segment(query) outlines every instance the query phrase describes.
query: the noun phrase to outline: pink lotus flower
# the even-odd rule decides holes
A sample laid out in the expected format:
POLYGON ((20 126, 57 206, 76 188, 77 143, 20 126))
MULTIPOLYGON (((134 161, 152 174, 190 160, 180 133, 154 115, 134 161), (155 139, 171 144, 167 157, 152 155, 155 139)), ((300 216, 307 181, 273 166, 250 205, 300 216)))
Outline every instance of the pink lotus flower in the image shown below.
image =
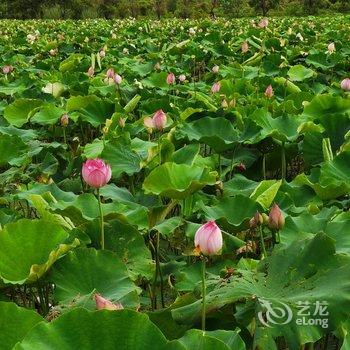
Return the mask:
POLYGON ((248 42, 246 41, 244 41, 241 46, 242 53, 244 53, 248 52, 249 48, 248 42))
POLYGON ((107 299, 106 299, 99 294, 95 294, 94 297, 96 304, 97 309, 100 310, 104 309, 109 310, 119 310, 123 309, 123 308, 122 304, 118 303, 114 303, 107 299))
POLYGON ((106 73, 106 77, 109 78, 113 79, 115 74, 115 72, 113 68, 109 68, 106 73))
POLYGON ((223 244, 222 234, 220 228, 216 224, 214 220, 211 220, 201 226, 197 231, 195 235, 194 242, 195 246, 202 254, 207 255, 213 255, 217 254, 221 251, 223 244))
POLYGON ((341 89, 345 90, 346 91, 350 91, 350 78, 345 78, 345 79, 341 81, 341 89))
POLYGON ((261 19, 261 20, 258 25, 260 28, 266 28, 268 26, 269 22, 270 21, 266 18, 265 18, 261 19))
POLYGON ((69 116, 67 114, 63 114, 60 119, 61 126, 66 127, 69 123, 69 116))
POLYGON ((83 165, 82 170, 82 176, 85 182, 90 186, 94 188, 98 188, 102 187, 107 184, 110 180, 112 174, 110 166, 101 159, 95 158, 97 159, 90 159, 86 161, 83 165))
POLYGON ((87 73, 88 77, 92 77, 94 74, 94 68, 91 66, 90 66, 87 73))
POLYGON ((168 85, 171 85, 175 83, 175 77, 174 73, 169 73, 167 76, 167 77, 166 81, 168 85))
POLYGON ((264 95, 268 98, 272 98, 274 94, 274 91, 271 84, 269 85, 268 85, 265 91, 264 95))
POLYGON ((161 108, 160 110, 156 111, 156 112, 153 116, 153 123, 154 127, 158 130, 163 130, 166 125, 167 120, 167 116, 166 115, 161 108))
POLYGON ((216 74, 219 72, 219 67, 220 66, 217 65, 213 66, 212 71, 215 75, 216 74))
POLYGON ((152 118, 150 117, 148 117, 144 118, 143 122, 145 127, 151 130, 154 128, 161 131, 162 130, 165 128, 167 120, 167 116, 166 115, 162 109, 161 109, 157 111, 156 111, 152 118))
POLYGON ((115 74, 114 77, 114 82, 118 85, 120 85, 122 81, 122 77, 118 74, 115 74))
POLYGON ((269 215, 269 226, 271 229, 278 230, 284 227, 285 220, 281 211, 279 207, 275 202, 271 209, 269 215))
POLYGON ((251 218, 249 222, 250 228, 254 228, 263 224, 263 216, 259 213, 261 212, 257 211, 252 218, 251 218))
POLYGON ((6 74, 6 75, 12 72, 13 71, 13 67, 10 65, 5 65, 2 69, 4 74, 6 74))
POLYGON ((214 95, 214 93, 218 93, 220 90, 221 86, 220 82, 217 82, 213 84, 211 88, 211 91, 214 95))
POLYGON ((328 53, 331 54, 335 52, 335 46, 334 42, 333 42, 329 44, 327 50, 328 48, 328 53))
POLYGON ((180 82, 184 82, 186 79, 186 75, 182 74, 181 74, 178 79, 179 79, 180 82))

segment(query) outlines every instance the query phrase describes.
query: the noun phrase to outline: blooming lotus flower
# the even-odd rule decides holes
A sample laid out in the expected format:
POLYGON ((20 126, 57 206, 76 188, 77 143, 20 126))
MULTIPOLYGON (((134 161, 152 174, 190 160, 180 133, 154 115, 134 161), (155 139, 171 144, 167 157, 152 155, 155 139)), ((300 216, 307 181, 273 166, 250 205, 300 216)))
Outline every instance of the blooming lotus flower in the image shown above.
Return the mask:
POLYGON ((285 220, 281 211, 279 207, 275 202, 271 209, 269 215, 269 227, 272 229, 278 230, 284 227, 285 220))
POLYGON ((249 222, 250 228, 254 228, 263 224, 263 216, 259 213, 261 212, 257 211, 256 212, 252 218, 251 218, 249 222))
POLYGON ((174 73, 169 73, 167 76, 167 77, 166 81, 168 85, 174 84, 175 82, 175 77, 174 73))
POLYGON ((12 72, 13 71, 13 67, 10 65, 5 65, 2 69, 3 73, 7 75, 8 74, 12 72))
POLYGON ((248 42, 246 41, 244 41, 241 46, 242 53, 244 53, 248 52, 249 48, 248 42))
POLYGON ((156 128, 158 130, 163 130, 166 125, 167 120, 167 116, 166 115, 161 108, 160 110, 156 111, 154 115, 153 116, 152 121, 154 128, 156 128))
POLYGON ((261 20, 258 25, 260 28, 266 28, 268 26, 269 22, 270 21, 266 18, 265 18, 261 19, 261 20))
POLYGON ((83 165, 82 170, 82 176, 85 182, 90 186, 94 188, 99 188, 104 186, 110 181, 112 172, 110 166, 101 159, 95 158, 97 159, 90 159, 86 161, 83 165))
POLYGON ((214 95, 214 93, 218 93, 220 90, 221 86, 220 82, 217 82, 213 84, 211 88, 211 91, 214 95))
POLYGON ((328 48, 328 53, 331 54, 335 52, 335 46, 334 42, 333 42, 329 44, 327 50, 328 48))
POLYGON ((88 76, 91 77, 94 75, 94 68, 91 66, 90 66, 87 73, 88 76))
POLYGON ((118 303, 114 303, 107 299, 106 299, 99 294, 95 294, 94 297, 96 304, 97 309, 100 310, 104 309, 109 310, 119 310, 123 309, 123 308, 122 304, 118 303))
POLYGON ((216 74, 219 72, 219 67, 220 66, 217 65, 213 66, 212 71, 215 75, 216 74))
POLYGON ((115 74, 114 77, 114 82, 118 85, 120 85, 122 81, 122 77, 118 74, 115 74))
POLYGON ((69 123, 69 116, 67 114, 63 114, 60 119, 61 126, 66 127, 69 123))
POLYGON ((109 68, 106 73, 106 77, 109 78, 115 79, 114 78, 115 72, 113 68, 109 68))
POLYGON ((181 74, 178 79, 179 79, 180 82, 184 82, 186 79, 186 75, 182 74, 181 74))
POLYGON ((268 85, 265 91, 264 95, 268 98, 272 98, 274 94, 274 91, 271 84, 269 85, 268 85))
POLYGON ((350 91, 350 78, 345 78, 345 79, 341 81, 341 89, 343 89, 345 91, 350 91))
POLYGON ((211 220, 201 226, 197 231, 195 235, 194 242, 195 246, 202 254, 207 255, 213 255, 217 254, 221 251, 223 244, 222 234, 220 228, 216 224, 214 220, 211 220))

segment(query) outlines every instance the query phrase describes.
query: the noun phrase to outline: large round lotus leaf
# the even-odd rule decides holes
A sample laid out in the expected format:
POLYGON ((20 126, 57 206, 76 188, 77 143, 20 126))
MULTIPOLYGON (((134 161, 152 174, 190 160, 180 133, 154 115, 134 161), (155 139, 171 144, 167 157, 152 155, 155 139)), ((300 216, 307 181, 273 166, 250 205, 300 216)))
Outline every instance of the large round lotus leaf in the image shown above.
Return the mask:
POLYGON ((55 295, 55 300, 66 303, 80 298, 84 301, 85 305, 92 307, 92 293, 96 292, 108 299, 121 302, 126 307, 134 307, 138 305, 138 289, 130 279, 125 265, 115 253, 106 250, 102 251, 98 251, 93 248, 81 248, 69 253, 56 264, 53 269, 50 278, 56 284, 55 295))
POLYGON ((78 245, 79 241, 75 239, 72 244, 63 244, 70 235, 60 226, 47 220, 37 220, 23 219, 13 223, 7 224, 0 232, 0 276, 5 283, 21 284, 25 282, 34 282, 44 274, 58 258, 65 254, 69 250, 78 245))
POLYGON ((0 346, 2 350, 11 350, 16 343, 22 340, 29 331, 38 323, 43 321, 42 317, 41 317, 34 311, 19 307, 15 304, 11 302, 0 302, 0 346))
POLYGON ((23 126, 28 120, 30 116, 30 112, 42 104, 42 101, 31 99, 17 99, 11 104, 6 107, 4 111, 4 118, 12 125, 19 127, 23 126))
POLYGON ((208 168, 204 168, 195 166, 191 166, 184 164, 178 164, 169 162, 161 165, 156 168, 148 175, 143 184, 143 187, 146 193, 150 193, 176 199, 182 199, 195 192, 207 185, 215 185, 217 173, 215 172, 210 172, 208 168))
POLYGON ((139 313, 129 310, 110 311, 106 310, 96 311, 92 312, 85 309, 77 308, 60 317, 51 323, 43 323, 38 325, 27 335, 23 341, 15 346, 13 350, 47 350, 49 345, 50 350, 75 350, 79 349, 88 350, 109 350, 113 349, 124 350, 153 350, 182 349, 182 347, 176 346, 172 346, 167 341, 161 332, 149 319, 145 314, 139 313))
POLYGON ((21 138, 15 135, 6 135, 0 134, 0 166, 4 165, 8 163, 11 165, 20 165, 22 162, 20 156, 28 149, 27 145, 23 142, 21 138))
MULTIPOLYGON (((273 307, 281 306, 281 302, 290 307, 292 318, 288 324, 275 324, 267 330, 273 333, 274 337, 284 336, 290 349, 299 349, 301 344, 318 340, 322 333, 328 333, 348 318, 348 310, 350 306, 350 282, 345 278, 350 272, 350 259, 344 256, 341 260, 335 253, 334 243, 332 239, 323 234, 317 234, 313 239, 294 242, 285 249, 277 249, 269 259, 261 261, 261 272, 243 269, 239 270, 240 277, 234 276, 231 281, 207 294, 207 310, 214 310, 237 301, 253 301, 251 316, 251 321, 256 312, 263 310, 264 301, 269 301, 273 307), (328 328, 323 328, 319 325, 308 324, 299 326, 296 322, 299 301, 308 302, 311 308, 310 316, 306 316, 307 320, 313 316, 317 301, 327 302, 327 312, 328 328)), ((182 323, 192 323, 200 319, 201 311, 201 298, 194 303, 172 310, 173 318, 182 323)))
POLYGON ((218 202, 218 204, 211 206, 205 206, 202 208, 206 215, 207 219, 213 219, 218 220, 223 219, 227 221, 230 225, 237 227, 241 225, 245 221, 251 218, 257 210, 261 210, 260 206, 256 201, 242 195, 238 195, 233 197, 224 198, 218 202))
POLYGON ((337 96, 337 97, 330 95, 318 95, 313 98, 311 102, 305 106, 303 114, 309 117, 314 118, 318 118, 327 114, 341 114, 350 113, 350 100, 337 96))
POLYGON ((184 124, 180 130, 181 134, 187 136, 190 141, 195 140, 208 145, 212 148, 217 152, 220 152, 231 147, 234 143, 238 141, 238 132, 233 126, 231 122, 224 118, 214 118, 206 117, 190 123, 184 124))
POLYGON ((288 75, 292 81, 302 81, 306 79, 310 78, 316 74, 312 69, 307 68, 302 65, 295 65, 290 68, 287 74, 289 74, 288 75))
POLYGON ((43 125, 51 125, 55 124, 59 121, 61 116, 65 113, 65 110, 55 106, 51 104, 47 104, 42 107, 39 109, 41 110, 34 114, 34 116, 30 119, 31 123, 37 123, 43 125))

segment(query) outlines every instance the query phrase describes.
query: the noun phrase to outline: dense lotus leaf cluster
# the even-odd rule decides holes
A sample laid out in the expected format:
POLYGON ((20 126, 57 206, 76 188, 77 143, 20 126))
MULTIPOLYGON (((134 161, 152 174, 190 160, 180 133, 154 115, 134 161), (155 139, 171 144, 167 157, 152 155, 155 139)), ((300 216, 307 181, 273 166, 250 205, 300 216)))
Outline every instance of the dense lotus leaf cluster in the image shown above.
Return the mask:
POLYGON ((349 349, 350 271, 350 96, 348 80, 350 76, 350 16, 324 17, 225 20, 186 20, 138 21, 134 20, 42 21, 0 21, 0 349, 6 349, 219 349, 299 349, 312 344, 318 348, 349 349), (201 262, 206 259, 206 332, 199 331, 203 304, 201 262), (198 229, 207 221, 215 230, 215 253, 204 258, 204 245, 212 240, 211 233, 198 229), (194 242, 196 231, 205 234, 205 240, 198 239, 194 242))

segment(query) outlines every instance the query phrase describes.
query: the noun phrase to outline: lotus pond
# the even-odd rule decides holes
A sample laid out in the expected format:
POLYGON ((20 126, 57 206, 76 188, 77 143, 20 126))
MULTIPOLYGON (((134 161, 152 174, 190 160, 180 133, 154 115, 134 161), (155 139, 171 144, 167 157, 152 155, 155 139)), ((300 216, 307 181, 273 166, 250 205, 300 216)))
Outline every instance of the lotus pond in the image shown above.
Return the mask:
POLYGON ((350 16, 223 20, 176 20, 0 21, 0 350, 146 349, 207 350, 350 349, 350 131, 350 16))

